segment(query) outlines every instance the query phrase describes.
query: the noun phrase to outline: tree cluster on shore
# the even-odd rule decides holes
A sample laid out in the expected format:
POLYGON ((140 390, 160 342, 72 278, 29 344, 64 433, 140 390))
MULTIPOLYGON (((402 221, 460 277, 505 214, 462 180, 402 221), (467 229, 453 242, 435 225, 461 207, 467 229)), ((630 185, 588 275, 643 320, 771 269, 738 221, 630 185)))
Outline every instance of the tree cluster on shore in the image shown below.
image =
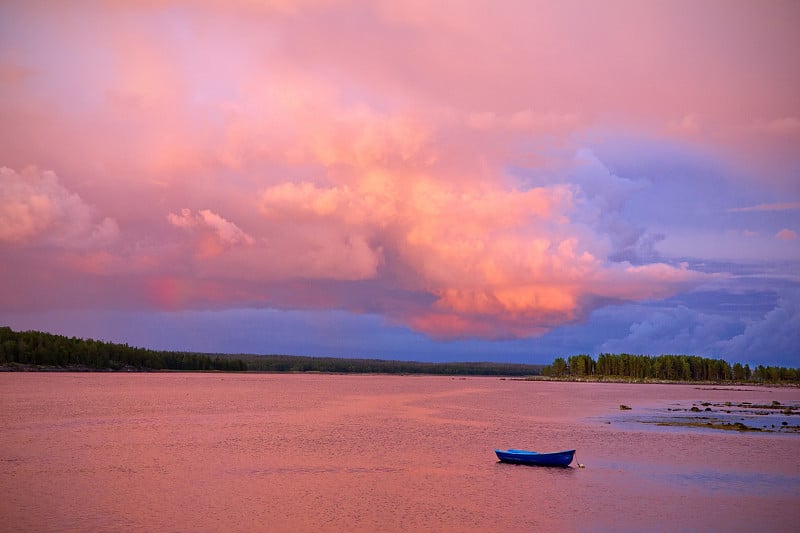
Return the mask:
POLYGON ((685 355, 663 355, 657 356, 603 353, 599 355, 596 361, 590 355, 580 355, 556 358, 552 364, 544 367, 541 375, 559 378, 600 378, 605 377, 638 380, 689 381, 738 382, 800 383, 800 369, 759 365, 751 370, 749 364, 736 363, 732 365, 724 360, 685 355))
POLYGON ((107 370, 131 369, 136 370, 204 370, 239 371, 247 370, 247 365, 243 361, 226 357, 213 357, 204 354, 170 351, 158 351, 90 339, 82 339, 34 331, 15 332, 10 327, 0 327, 0 365, 19 365, 29 368, 48 368, 107 370))

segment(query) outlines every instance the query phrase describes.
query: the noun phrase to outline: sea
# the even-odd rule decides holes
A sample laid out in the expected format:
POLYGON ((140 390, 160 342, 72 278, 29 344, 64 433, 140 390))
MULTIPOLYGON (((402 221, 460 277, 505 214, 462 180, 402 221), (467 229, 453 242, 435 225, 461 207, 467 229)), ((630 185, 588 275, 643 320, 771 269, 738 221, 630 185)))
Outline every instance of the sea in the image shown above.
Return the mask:
POLYGON ((0 531, 80 532, 425 531, 769 532, 800 531, 800 433, 791 431, 800 421, 800 389, 747 386, 555 382, 483 377, 300 374, 0 372, 0 531), (543 452, 576 449, 576 458, 569 468, 530 467, 499 463, 494 449, 519 448, 543 452), (744 404, 756 408, 738 419, 755 432, 720 428, 719 423, 671 424, 685 416, 722 414, 744 404), (757 406, 782 406, 762 413, 757 406))

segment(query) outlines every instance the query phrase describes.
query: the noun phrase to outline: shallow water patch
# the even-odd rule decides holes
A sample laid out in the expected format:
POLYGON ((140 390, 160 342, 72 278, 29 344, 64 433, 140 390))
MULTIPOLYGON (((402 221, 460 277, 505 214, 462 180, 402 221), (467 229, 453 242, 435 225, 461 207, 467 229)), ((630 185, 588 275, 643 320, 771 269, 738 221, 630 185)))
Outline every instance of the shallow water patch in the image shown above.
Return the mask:
POLYGON ((672 431, 694 430, 703 431, 727 431, 743 433, 767 433, 800 434, 800 403, 783 404, 775 401, 769 404, 744 402, 717 402, 695 401, 658 406, 649 406, 637 409, 633 406, 605 418, 604 422, 629 427, 648 427, 655 430, 672 431))

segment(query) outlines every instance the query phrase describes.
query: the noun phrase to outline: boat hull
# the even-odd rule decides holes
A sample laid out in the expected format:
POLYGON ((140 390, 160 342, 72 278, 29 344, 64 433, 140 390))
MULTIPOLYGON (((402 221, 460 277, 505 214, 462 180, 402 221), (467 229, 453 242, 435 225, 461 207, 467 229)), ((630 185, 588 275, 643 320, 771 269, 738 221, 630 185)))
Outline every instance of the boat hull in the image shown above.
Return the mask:
POLYGON ((573 461, 575 450, 571 450, 549 453, 538 453, 533 451, 510 449, 508 450, 495 450, 496 455, 501 462, 534 466, 548 466, 567 467, 573 461))

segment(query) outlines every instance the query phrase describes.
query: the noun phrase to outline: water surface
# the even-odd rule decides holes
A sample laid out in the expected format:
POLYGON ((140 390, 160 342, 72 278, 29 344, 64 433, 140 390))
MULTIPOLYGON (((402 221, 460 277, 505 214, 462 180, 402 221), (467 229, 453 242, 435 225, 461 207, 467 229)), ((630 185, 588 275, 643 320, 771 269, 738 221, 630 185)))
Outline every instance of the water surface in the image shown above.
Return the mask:
POLYGON ((799 390, 766 388, 705 390, 695 386, 531 382, 501 379, 400 376, 204 374, 0 373, 0 512, 4 529, 19 531, 415 531, 796 531, 800 518, 800 436, 668 428, 668 432, 618 421, 620 403, 642 410, 695 402, 800 402, 799 390), (498 464, 492 449, 513 447, 547 451, 575 448, 584 468, 553 469, 498 464))

